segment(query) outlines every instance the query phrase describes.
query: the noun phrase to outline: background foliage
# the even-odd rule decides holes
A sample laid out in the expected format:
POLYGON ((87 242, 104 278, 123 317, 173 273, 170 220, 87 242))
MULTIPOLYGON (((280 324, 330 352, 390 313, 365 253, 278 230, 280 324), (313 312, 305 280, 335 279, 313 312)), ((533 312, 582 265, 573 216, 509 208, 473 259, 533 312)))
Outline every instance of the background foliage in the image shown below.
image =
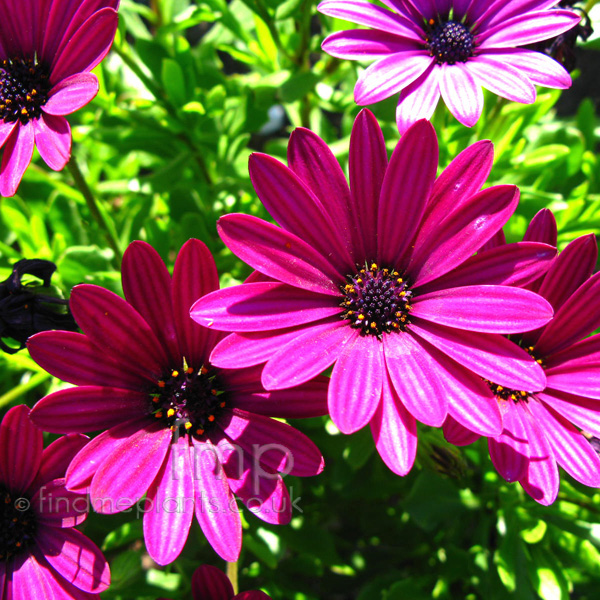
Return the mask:
MULTIPOLYGON (((154 0, 149 3, 122 0, 119 30, 110 56, 96 69, 101 88, 96 100, 69 118, 74 129, 73 152, 122 249, 132 240, 143 239, 152 244, 171 267, 179 247, 190 237, 200 238, 213 250, 224 286, 242 281, 249 272, 220 242, 214 225, 219 215, 237 211, 268 217, 251 187, 246 166, 250 152, 262 151, 284 160, 290 130, 307 126, 327 141, 346 169, 350 129, 358 110, 351 93, 360 65, 335 59, 319 51, 324 34, 348 27, 346 23, 317 14, 314 0, 154 0)), ((289 527, 270 526, 244 511, 244 547, 240 561, 240 589, 262 588, 276 600, 514 599, 597 599, 600 580, 600 492, 581 486, 563 474, 558 501, 549 509, 538 505, 517 486, 505 483, 493 470, 484 440, 459 451, 446 443, 439 432, 420 425, 418 464, 405 479, 391 474, 376 454, 369 430, 343 437, 327 418, 293 422, 320 446, 328 464, 321 476, 303 481, 288 477, 288 486, 299 507, 289 527)), ((585 44, 584 68, 570 91, 541 90, 535 105, 516 105, 486 94, 484 116, 472 130, 459 125, 441 105, 433 119, 440 141, 440 168, 476 139, 490 138, 495 144, 495 163, 488 185, 511 182, 521 187, 521 204, 505 230, 508 240, 520 240, 531 217, 542 207, 552 208, 559 223, 559 247, 581 234, 600 231, 599 103, 598 82, 600 40, 597 35, 585 44)), ((92 282, 121 293, 118 256, 92 218, 68 171, 51 173, 36 156, 15 197, 0 200, 0 281, 9 275, 11 264, 23 257, 48 259, 59 265, 54 281, 66 297, 74 284, 92 282)), ((110 516, 91 515, 84 531, 104 549, 111 565, 113 585, 103 598, 190 598, 190 575, 201 562, 223 566, 195 524, 182 556, 166 569, 155 566, 144 551, 141 520, 133 513, 110 516)), ((23 352, 0 356, 0 411, 23 401, 30 405, 59 385, 23 352)), ((390 152, 399 139, 394 120, 395 99, 371 107, 382 125, 390 152)))

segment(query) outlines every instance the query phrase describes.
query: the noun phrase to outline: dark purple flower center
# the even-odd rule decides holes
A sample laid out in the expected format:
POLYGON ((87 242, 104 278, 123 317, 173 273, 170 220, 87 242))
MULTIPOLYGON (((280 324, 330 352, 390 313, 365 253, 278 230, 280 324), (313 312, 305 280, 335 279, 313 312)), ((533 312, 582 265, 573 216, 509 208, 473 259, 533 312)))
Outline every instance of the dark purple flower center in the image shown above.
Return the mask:
POLYGON ((0 118, 6 122, 13 122, 18 121, 25 124, 41 115, 41 107, 46 103, 51 86, 49 80, 47 67, 31 59, 13 58, 2 60, 0 68, 0 118))
POLYGON ((362 334, 371 334, 379 337, 384 333, 403 331, 408 323, 408 314, 411 308, 410 303, 412 294, 406 282, 397 271, 385 268, 381 270, 376 263, 371 263, 358 271, 356 275, 348 275, 349 283, 340 288, 345 300, 341 304, 344 310, 341 317, 349 320, 352 327, 361 329, 362 334))
POLYGON ((198 372, 191 368, 180 371, 174 370, 162 379, 158 381, 156 389, 151 395, 151 412, 155 418, 159 419, 177 435, 187 434, 191 436, 200 437, 212 428, 216 422, 219 414, 226 405, 226 397, 220 384, 215 370, 202 367, 198 372))
POLYGON ((454 64, 457 62, 464 62, 473 55, 474 37, 465 25, 451 20, 437 23, 432 19, 428 23, 430 30, 426 39, 428 48, 430 52, 430 56, 435 57, 437 64, 454 64))
POLYGON ((0 485, 0 561, 5 561, 22 552, 35 543, 35 536, 37 529, 37 521, 35 513, 31 507, 28 499, 21 494, 17 495, 8 491, 4 486, 0 485))

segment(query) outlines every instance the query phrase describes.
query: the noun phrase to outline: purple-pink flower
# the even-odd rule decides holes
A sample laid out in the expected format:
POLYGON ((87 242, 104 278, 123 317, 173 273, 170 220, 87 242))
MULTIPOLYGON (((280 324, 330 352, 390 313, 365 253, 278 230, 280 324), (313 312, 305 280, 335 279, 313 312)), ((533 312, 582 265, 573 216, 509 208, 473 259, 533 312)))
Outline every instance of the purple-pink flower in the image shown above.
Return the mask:
POLYGON ((189 240, 177 256, 172 279, 158 253, 145 242, 132 242, 123 257, 122 278, 126 301, 110 291, 94 285, 80 285, 73 288, 70 303, 74 317, 86 335, 62 331, 34 335, 27 343, 32 357, 50 373, 79 387, 66 388, 43 398, 32 410, 32 420, 49 432, 104 431, 76 455, 67 472, 67 487, 80 491, 89 490, 93 509, 103 513, 114 513, 130 509, 146 494, 146 500, 135 509, 144 513, 144 536, 149 554, 160 564, 170 563, 179 555, 186 541, 194 513, 214 550, 227 561, 238 560, 242 538, 241 521, 234 493, 260 518, 271 523, 288 523, 293 507, 281 474, 304 476, 319 474, 324 462, 316 446, 304 435, 286 423, 267 417, 302 417, 326 414, 326 378, 314 379, 293 390, 267 393, 260 383, 260 368, 233 370, 215 368, 209 361, 210 350, 224 336, 195 324, 188 315, 192 302, 220 286, 212 255, 201 241, 189 240))
MULTIPOLYGON (((600 487, 600 459, 583 432, 600 437, 600 334, 587 337, 600 326, 600 273, 592 275, 597 259, 597 242, 591 234, 573 240, 558 256, 546 274, 534 283, 539 293, 551 303, 555 312, 555 318, 542 328, 516 336, 510 336, 531 354, 546 371, 547 385, 542 389, 505 387, 492 380, 488 384, 496 396, 503 416, 504 429, 500 435, 488 437, 489 451, 494 466, 507 481, 519 481, 527 493, 541 504, 549 505, 556 499, 559 488, 558 464, 578 481, 592 487, 600 487)), ((556 224, 549 210, 538 212, 529 228, 525 238, 556 243, 556 224)), ((480 437, 449 418, 443 427, 447 440, 459 445, 470 443, 480 437)))
POLYGON ((0 194, 5 197, 14 195, 36 147, 44 161, 52 170, 61 170, 70 159, 71 141, 70 125, 64 116, 74 112, 92 100, 98 92, 98 80, 90 71, 100 63, 110 48, 116 31, 118 0, 1 0, 0 39, 0 145, 3 149, 0 171, 0 194))
POLYGON ((44 449, 42 432, 30 422, 28 408, 23 405, 10 409, 2 420, 0 427, 0 599, 43 598, 49 600, 84 599, 101 598, 98 594, 108 588, 110 581, 109 567, 98 547, 74 527, 84 521, 87 515, 87 501, 86 496, 68 491, 65 487, 65 471, 71 459, 89 441, 85 435, 70 435, 60 438, 44 449))
POLYGON ((499 248, 482 258, 472 255, 502 227, 517 206, 519 192, 515 186, 503 185, 480 190, 492 167, 492 143, 485 141, 469 146, 437 179, 438 149, 435 131, 428 121, 420 120, 405 133, 388 162, 383 135, 372 113, 363 109, 355 122, 350 143, 350 190, 339 164, 325 143, 308 129, 297 129, 291 136, 288 152, 289 167, 268 156, 254 153, 250 160, 250 175, 258 196, 280 227, 250 215, 232 214, 220 218, 218 228, 223 241, 238 256, 263 275, 248 283, 211 293, 193 305, 192 318, 211 329, 235 332, 217 345, 210 360, 225 369, 264 364, 262 382, 267 389, 284 389, 304 382, 333 366, 328 394, 329 413, 341 432, 351 433, 370 423, 377 449, 388 466, 397 473, 406 474, 414 462, 417 442, 416 419, 430 426, 441 426, 448 414, 467 427, 496 436, 503 428, 498 403, 482 377, 513 387, 544 388, 544 370, 522 349, 499 334, 532 330, 548 322, 552 315, 550 304, 533 292, 502 284, 527 283, 546 271, 556 251, 546 244, 522 243, 499 248))
POLYGON ((219 569, 210 565, 202 565, 196 569, 192 577, 192 600, 271 600, 270 596, 263 592, 258 590, 246 591, 235 594, 234 589, 228 577, 219 569))
POLYGON ((400 92, 396 116, 401 134, 418 119, 431 117, 441 95, 452 114, 465 126, 473 126, 478 120, 483 108, 482 86, 499 96, 522 103, 532 103, 536 96, 535 84, 559 89, 571 87, 570 75, 559 63, 542 53, 520 47, 548 39, 575 27, 581 16, 571 11, 550 8, 558 1, 538 0, 523 2, 507 0, 382 0, 390 10, 361 0, 326 0, 317 6, 321 13, 369 27, 334 33, 326 38, 321 47, 331 55, 344 59, 376 59, 360 76, 354 90, 355 101, 361 105, 372 104, 400 92))

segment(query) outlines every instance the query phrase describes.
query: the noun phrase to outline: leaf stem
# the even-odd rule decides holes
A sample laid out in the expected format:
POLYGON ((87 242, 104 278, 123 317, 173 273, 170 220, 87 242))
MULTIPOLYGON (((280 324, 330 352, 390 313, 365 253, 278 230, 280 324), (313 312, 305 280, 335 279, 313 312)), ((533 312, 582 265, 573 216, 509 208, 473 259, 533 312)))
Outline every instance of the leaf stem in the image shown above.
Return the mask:
POLYGON ((234 590, 234 594, 238 594, 238 562, 226 562, 226 573, 231 582, 234 590))

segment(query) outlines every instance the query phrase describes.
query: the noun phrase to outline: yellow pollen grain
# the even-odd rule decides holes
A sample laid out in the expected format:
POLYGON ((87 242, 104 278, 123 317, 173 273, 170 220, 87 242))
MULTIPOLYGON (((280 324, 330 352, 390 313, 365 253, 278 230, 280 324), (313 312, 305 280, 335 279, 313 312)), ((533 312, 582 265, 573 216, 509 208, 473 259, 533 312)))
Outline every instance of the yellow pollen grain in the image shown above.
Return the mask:
POLYGON ((175 410, 173 408, 169 408, 167 412, 167 417, 171 417, 175 414, 175 410))
POLYGON ((363 280, 361 278, 357 278, 357 283, 363 283, 363 280))
POLYGON ((22 107, 21 114, 26 115, 28 114, 27 108, 24 107, 23 109, 22 107))
POLYGON ((376 270, 378 269, 378 265, 376 263, 372 263, 370 268, 372 269, 370 270, 376 270))
POLYGON ((521 396, 523 397, 527 396, 527 392, 523 391, 520 391, 521 396))
POLYGON ((503 386, 498 385, 496 389, 497 389, 497 392, 499 392, 503 391, 504 387, 503 389, 503 386))
POLYGON ((173 370, 171 374, 172 377, 175 378, 179 376, 179 372, 177 370, 173 370))
POLYGON ((541 365, 543 364, 543 361, 541 359, 537 359, 536 362, 541 365))
POLYGON ((375 329, 377 328, 377 324, 374 322, 373 321, 370 325, 371 329, 375 329))
POLYGON ((363 319, 364 321, 365 317, 363 314, 359 314, 361 315, 358 315, 358 319, 362 321, 363 319))
POLYGON ((187 421, 189 422, 186 422, 184 426, 186 430, 189 430, 192 426, 191 422, 187 421))
POLYGON ((37 91, 36 89, 32 89, 31 91, 31 95, 33 96, 37 95, 37 91))

